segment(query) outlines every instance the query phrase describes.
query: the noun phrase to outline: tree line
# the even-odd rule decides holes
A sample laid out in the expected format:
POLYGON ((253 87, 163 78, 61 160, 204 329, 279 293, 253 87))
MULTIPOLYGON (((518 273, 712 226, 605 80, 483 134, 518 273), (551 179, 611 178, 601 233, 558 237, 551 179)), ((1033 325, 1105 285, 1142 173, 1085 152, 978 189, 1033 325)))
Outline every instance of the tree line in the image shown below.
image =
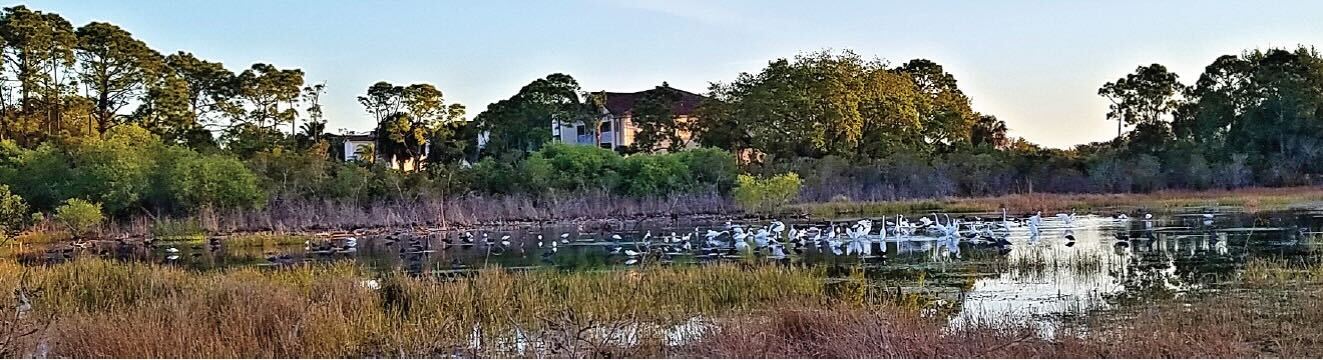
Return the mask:
POLYGON ((992 115, 975 112, 955 77, 934 60, 916 59, 896 64, 846 51, 820 51, 769 61, 763 69, 710 85, 693 121, 678 121, 673 112, 681 94, 664 82, 636 101, 631 118, 640 131, 633 146, 610 150, 552 145, 552 124, 597 123, 604 111, 606 94, 587 91, 570 75, 557 73, 536 79, 469 119, 465 105, 447 101, 440 87, 429 83, 398 84, 382 81, 368 86, 356 99, 374 123, 374 145, 357 161, 344 162, 343 146, 326 133, 329 121, 321 108, 327 84, 307 81, 303 70, 260 63, 236 71, 183 50, 166 56, 112 23, 94 22, 75 27, 58 15, 14 5, 0 12, 0 166, 1 204, 19 204, 47 212, 75 198, 96 203, 112 215, 192 213, 207 208, 254 208, 285 201, 310 200, 358 204, 486 194, 537 196, 597 192, 629 197, 659 197, 696 192, 729 195, 741 174, 767 177, 794 172, 802 181, 800 201, 869 200, 1030 192, 1121 192, 1165 189, 1311 184, 1323 168, 1323 62, 1312 48, 1255 50, 1219 57, 1189 85, 1159 64, 1142 66, 1098 90, 1112 104, 1106 118, 1119 123, 1116 140, 1051 150, 1007 135, 1007 125, 992 115), (420 171, 400 172, 389 167, 409 163, 420 171))

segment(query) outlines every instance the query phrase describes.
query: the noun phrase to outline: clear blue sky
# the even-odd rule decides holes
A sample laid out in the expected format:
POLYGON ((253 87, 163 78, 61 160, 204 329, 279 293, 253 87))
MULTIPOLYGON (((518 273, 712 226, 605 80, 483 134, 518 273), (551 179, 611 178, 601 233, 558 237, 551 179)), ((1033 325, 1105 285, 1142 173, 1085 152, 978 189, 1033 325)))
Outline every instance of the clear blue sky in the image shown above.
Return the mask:
POLYGON ((1060 147, 1114 137, 1116 124, 1105 121, 1106 101, 1095 94, 1098 87, 1146 63, 1163 63, 1190 83, 1217 55, 1238 53, 1245 48, 1323 44, 1323 2, 1172 1, 1150 4, 1146 1, 847 1, 705 1, 699 0, 421 1, 121 1, 28 1, 30 7, 60 13, 77 26, 93 20, 117 23, 165 54, 184 49, 238 71, 257 61, 304 69, 309 82, 327 82, 329 90, 325 99, 331 128, 368 129, 372 123, 353 98, 378 79, 397 83, 430 82, 446 92, 447 99, 468 105, 470 119, 492 102, 510 96, 530 80, 556 72, 570 73, 588 90, 637 91, 668 81, 674 87, 702 93, 712 81, 730 81, 741 71, 758 71, 768 60, 805 51, 848 48, 898 64, 913 58, 929 58, 947 67, 973 99, 975 109, 1007 121, 1012 134, 1049 146, 1060 147))

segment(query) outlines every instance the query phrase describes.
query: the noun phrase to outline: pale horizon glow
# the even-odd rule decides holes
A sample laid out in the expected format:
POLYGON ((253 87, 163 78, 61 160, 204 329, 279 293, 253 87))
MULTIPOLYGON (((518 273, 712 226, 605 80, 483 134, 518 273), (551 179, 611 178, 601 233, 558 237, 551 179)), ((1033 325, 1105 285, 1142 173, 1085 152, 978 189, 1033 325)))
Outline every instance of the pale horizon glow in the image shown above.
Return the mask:
POLYGON ((1189 85, 1215 57, 1258 48, 1308 46, 1323 42, 1323 27, 1314 17, 1323 11, 1323 2, 1285 1, 1268 5, 1227 1, 1111 2, 985 1, 703 1, 699 0, 435 1, 417 0, 378 2, 324 1, 90 1, 52 0, 25 2, 30 8, 58 13, 78 27, 93 20, 116 23, 164 54, 183 50, 240 72, 256 61, 305 70, 307 83, 328 83, 323 101, 331 129, 370 130, 373 122, 354 98, 374 82, 384 80, 399 84, 428 82, 445 92, 447 101, 465 104, 470 119, 491 103, 509 97, 529 81, 557 72, 571 74, 588 91, 639 91, 667 82, 677 88, 704 94, 710 82, 728 82, 741 72, 757 72, 770 60, 823 49, 850 49, 866 57, 877 57, 896 65, 914 58, 928 58, 946 67, 972 99, 975 110, 1005 120, 1013 136, 1057 148, 1115 138, 1115 123, 1105 120, 1107 101, 1095 94, 1100 86, 1145 65, 1159 62, 1178 74, 1189 85))

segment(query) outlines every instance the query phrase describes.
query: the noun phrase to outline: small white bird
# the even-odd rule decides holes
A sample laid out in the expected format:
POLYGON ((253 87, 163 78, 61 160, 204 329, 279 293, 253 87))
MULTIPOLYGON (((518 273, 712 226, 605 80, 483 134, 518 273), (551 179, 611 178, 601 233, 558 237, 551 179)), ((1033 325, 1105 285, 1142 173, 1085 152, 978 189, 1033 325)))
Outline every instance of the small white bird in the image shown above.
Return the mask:
POLYGON ((378 280, 374 279, 369 279, 367 280, 363 280, 360 284, 367 289, 376 290, 380 288, 380 283, 378 280))
POLYGON ((637 251, 629 249, 626 249, 622 252, 627 256, 632 257, 636 257, 640 255, 641 255, 641 253, 637 251))
POLYGON ((179 253, 180 251, 180 250, 174 247, 170 247, 164 250, 167 253, 179 253))

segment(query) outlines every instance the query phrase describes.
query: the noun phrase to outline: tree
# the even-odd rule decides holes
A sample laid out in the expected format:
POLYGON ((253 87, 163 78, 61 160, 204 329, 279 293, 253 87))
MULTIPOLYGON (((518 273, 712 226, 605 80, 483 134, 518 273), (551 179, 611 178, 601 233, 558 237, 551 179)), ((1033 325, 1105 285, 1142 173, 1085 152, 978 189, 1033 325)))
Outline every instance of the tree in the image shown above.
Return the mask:
POLYGON ((987 146, 996 149, 1004 149, 1008 147, 1010 143, 1006 134, 1007 128, 1004 122, 991 115, 980 115, 978 120, 971 131, 971 143, 976 146, 987 146))
POLYGON ((41 138, 52 136, 62 129, 61 118, 63 111, 60 101, 68 86, 59 78, 74 61, 73 50, 77 43, 77 38, 71 24, 57 14, 29 10, 22 5, 6 8, 0 19, 0 34, 5 46, 5 64, 10 68, 19 84, 18 114, 9 115, 7 105, 0 116, 8 122, 4 127, 13 136, 18 137, 26 143, 31 143, 41 138), (36 139, 22 130, 34 131, 45 130, 45 135, 36 139))
POLYGON ((1112 101, 1107 117, 1118 121, 1118 138, 1122 135, 1123 124, 1134 125, 1141 123, 1162 121, 1164 116, 1172 112, 1179 105, 1177 96, 1183 91, 1183 85, 1179 82, 1176 74, 1170 72, 1161 64, 1154 64, 1147 66, 1139 66, 1135 72, 1113 82, 1106 83, 1099 89, 1098 94, 1112 101))
MULTIPOLYGON (((740 151, 746 146, 777 158, 818 157, 833 155, 848 157, 873 157, 901 151, 926 150, 934 143, 946 143, 968 138, 967 126, 948 127, 944 117, 925 115, 925 109, 931 108, 931 98, 944 95, 923 92, 908 72, 890 70, 879 60, 866 60, 851 52, 822 52, 775 60, 757 74, 744 73, 728 84, 714 84, 710 91, 710 100, 701 105, 695 131, 700 144, 740 151)), ((934 86, 932 91, 959 94, 955 90, 934 86)))
POLYGON ((112 24, 100 22, 93 22, 77 29, 78 44, 76 54, 79 66, 79 75, 88 97, 96 101, 93 115, 97 132, 102 134, 130 117, 119 115, 120 109, 145 95, 149 79, 161 70, 164 60, 159 53, 151 49, 143 42, 135 38, 128 32, 112 24))
MULTIPOLYGON (((189 107, 189 114, 193 123, 202 126, 214 126, 220 124, 221 119, 231 119, 240 118, 242 110, 236 100, 239 93, 239 84, 237 76, 219 63, 202 60, 189 53, 183 51, 165 57, 168 71, 181 80, 186 90, 189 107)), ((174 93, 167 96, 179 96, 174 93)), ((171 87, 176 91, 179 89, 171 87)))
POLYGON ((919 110, 927 137, 935 144, 951 145, 969 141, 970 130, 977 118, 971 107, 969 99, 958 87, 954 76, 946 72, 942 66, 930 60, 924 59, 914 59, 894 70, 909 76, 914 82, 919 92, 926 95, 925 100, 919 110))
POLYGON ((631 121, 640 128, 635 134, 634 145, 638 150, 651 152, 657 150, 665 143, 669 151, 678 151, 684 147, 683 139, 679 135, 680 128, 674 110, 677 104, 682 99, 683 95, 664 82, 662 85, 644 93, 635 103, 631 116, 631 121))
POLYGON ((406 87, 393 85, 383 80, 369 87, 366 94, 357 98, 368 112, 379 118, 378 125, 375 130, 377 154, 387 158, 393 158, 402 166, 406 161, 414 160, 416 169, 419 161, 425 156, 429 141, 449 141, 441 137, 450 135, 446 130, 449 124, 463 119, 464 107, 459 104, 446 104, 443 93, 432 84, 413 84, 406 87))
POLYGON ((257 63, 237 76, 239 96, 246 101, 248 110, 243 122, 252 123, 259 127, 274 127, 287 122, 292 126, 296 126, 297 112, 293 104, 299 99, 304 82, 304 75, 301 69, 281 69, 269 64, 257 63))
POLYGON ((376 123, 381 123, 389 116, 399 112, 403 98, 404 88, 400 86, 396 86, 384 81, 380 81, 370 86, 367 90, 366 95, 357 97, 359 103, 363 105, 369 114, 373 115, 376 123))
POLYGON ((324 112, 320 100, 325 91, 326 83, 321 83, 303 87, 302 92, 302 102, 306 104, 305 113, 308 117, 301 129, 296 136, 296 140, 300 148, 308 148, 323 139, 327 122, 324 116, 324 112))
POLYGON ((571 76, 558 73, 534 81, 520 89, 518 93, 510 98, 489 105, 487 110, 475 117, 479 130, 488 134, 485 151, 492 154, 503 154, 513 151, 523 153, 535 151, 551 139, 551 127, 553 123, 569 124, 584 121, 592 121, 594 115, 593 111, 581 98, 580 86, 571 76))

